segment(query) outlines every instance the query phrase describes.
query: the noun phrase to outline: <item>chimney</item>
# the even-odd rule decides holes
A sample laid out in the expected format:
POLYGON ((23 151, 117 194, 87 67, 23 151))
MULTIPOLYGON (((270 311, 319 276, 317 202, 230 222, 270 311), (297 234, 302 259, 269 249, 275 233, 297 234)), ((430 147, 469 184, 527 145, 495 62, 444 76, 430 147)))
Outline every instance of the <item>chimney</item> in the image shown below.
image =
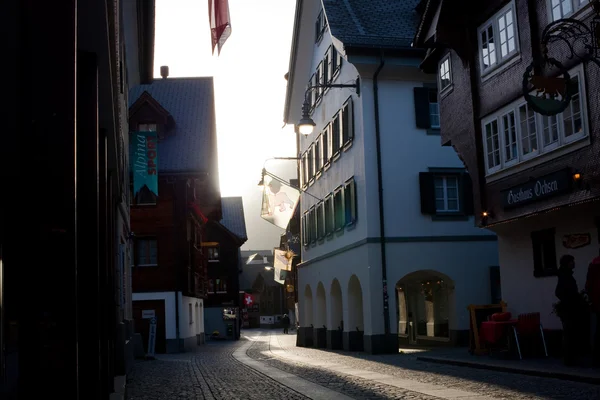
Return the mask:
POLYGON ((166 79, 168 77, 169 73, 169 67, 167 66, 161 66, 160 69, 160 73, 163 79, 166 79))

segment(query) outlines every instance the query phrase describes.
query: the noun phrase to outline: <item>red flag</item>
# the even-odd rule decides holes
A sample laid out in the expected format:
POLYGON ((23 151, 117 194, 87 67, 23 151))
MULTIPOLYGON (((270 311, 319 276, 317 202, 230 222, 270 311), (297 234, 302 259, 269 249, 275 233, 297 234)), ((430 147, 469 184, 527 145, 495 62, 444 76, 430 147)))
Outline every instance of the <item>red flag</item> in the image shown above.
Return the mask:
POLYGON ((254 296, 250 294, 246 293, 244 297, 244 303, 245 307, 249 308, 250 307, 254 304, 254 296))
POLYGON ((228 0, 208 0, 209 4, 209 14, 213 55, 216 46, 218 49, 218 55, 225 42, 231 34, 231 27, 228 0))

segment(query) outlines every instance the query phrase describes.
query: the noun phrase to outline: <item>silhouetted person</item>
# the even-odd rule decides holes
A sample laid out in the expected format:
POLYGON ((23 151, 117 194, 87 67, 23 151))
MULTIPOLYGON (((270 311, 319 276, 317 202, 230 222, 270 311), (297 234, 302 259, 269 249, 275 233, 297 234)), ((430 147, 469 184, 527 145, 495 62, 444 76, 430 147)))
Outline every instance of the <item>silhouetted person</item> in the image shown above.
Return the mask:
POLYGON ((563 255, 560 260, 560 266, 558 270, 558 281, 555 292, 556 297, 560 300, 560 317, 563 327, 563 356, 565 365, 575 365, 581 353, 582 346, 581 341, 582 337, 583 319, 585 308, 582 300, 573 274, 575 266, 574 257, 570 255, 563 255))
POLYGON ((590 264, 588 269, 585 288, 588 295, 593 313, 595 314, 596 324, 593 343, 593 364, 596 366, 600 366, 600 257, 596 257, 590 264))
POLYGON ((288 315, 286 314, 285 314, 282 319, 283 331, 284 334, 287 334, 289 330, 290 324, 290 319, 288 315))

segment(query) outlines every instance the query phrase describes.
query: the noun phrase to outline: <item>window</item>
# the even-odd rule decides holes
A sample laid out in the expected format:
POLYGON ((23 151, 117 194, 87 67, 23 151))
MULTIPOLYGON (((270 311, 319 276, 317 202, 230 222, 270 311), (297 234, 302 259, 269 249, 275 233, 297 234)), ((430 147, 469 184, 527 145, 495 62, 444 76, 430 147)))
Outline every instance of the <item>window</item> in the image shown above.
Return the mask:
POLYGON ((157 129, 157 125, 154 123, 142 123, 138 124, 138 131, 141 132, 155 132, 157 129))
POLYGON ((414 87, 414 94, 415 118, 417 128, 426 129, 430 129, 439 133, 440 123, 440 117, 437 88, 433 87, 414 87))
POLYGON ((569 107, 561 114, 549 117, 537 114, 521 99, 506 106, 496 114, 483 119, 482 122, 486 168, 488 175, 566 146, 588 136, 587 127, 585 121, 584 85, 581 81, 582 74, 581 65, 570 72, 571 80, 574 90, 569 107))
POLYGON ((510 2, 489 20, 479 28, 479 35, 480 62, 482 74, 489 72, 510 59, 514 55, 518 53, 518 41, 515 14, 515 9, 514 2, 510 2))
MULTIPOLYGON (((331 48, 333 47, 330 47, 325 54, 325 56, 322 62, 322 71, 323 75, 322 84, 329 84, 331 80, 331 74, 332 70, 331 61, 331 48)), ((324 88, 323 91, 325 92, 328 88, 324 88)))
POLYGON ((310 210, 309 213, 309 223, 310 239, 310 243, 313 244, 316 242, 317 238, 317 228, 316 213, 316 209, 314 205, 310 210))
POLYGON ((556 275, 558 269, 557 266, 557 262, 555 236, 555 229, 553 228, 532 232, 531 235, 533 252, 534 268, 534 276, 539 277, 556 275))
POLYGON ((326 55, 325 62, 327 66, 327 75, 328 79, 327 83, 331 83, 337 76, 341 68, 342 60, 341 55, 336 49, 333 45, 328 48, 326 55))
POLYGON ((314 179, 315 172, 314 169, 314 145, 312 144, 309 146, 307 158, 308 168, 308 180, 309 182, 314 179))
POLYGON ((321 202, 317 204, 316 209, 316 214, 317 236, 317 240, 322 240, 325 236, 325 214, 324 216, 325 209, 324 204, 325 203, 321 202))
POLYGON ((315 24, 315 42, 319 42, 323 36, 323 34, 325 31, 327 27, 327 21, 325 17, 324 12, 325 11, 321 10, 318 15, 315 24))
POLYGON ((332 140, 331 138, 332 148, 332 157, 339 153, 341 145, 340 140, 341 139, 340 134, 340 125, 341 123, 340 118, 341 116, 339 111, 334 117, 332 124, 331 132, 332 140))
POLYGON ((332 234, 335 228, 334 221, 333 197, 334 195, 330 194, 325 197, 324 206, 325 230, 325 234, 328 236, 332 234))
POLYGON ((137 259, 136 266, 157 266, 157 240, 154 238, 141 238, 137 240, 137 259))
POLYGON ((215 279, 214 288, 216 293, 227 293, 227 278, 224 278, 223 277, 215 279))
POLYGON ((303 154, 302 158, 303 162, 303 172, 302 170, 303 176, 303 183, 306 187, 310 179, 309 168, 309 158, 308 151, 303 154))
POLYGON ((438 99, 438 95, 436 91, 430 89, 429 94, 429 109, 430 127, 436 129, 440 129, 440 116, 438 99))
POLYGON ((323 71, 323 62, 320 62, 318 65, 315 76, 315 83, 317 87, 315 90, 316 94, 316 104, 318 104, 321 100, 324 93, 324 89, 323 87, 319 87, 319 85, 323 85, 324 76, 323 71))
POLYGON ((310 241, 309 238, 309 229, 308 222, 309 224, 308 212, 305 212, 303 216, 302 217, 302 241, 304 246, 308 246, 310 241))
POLYGON ((423 172, 419 173, 420 192, 421 202, 421 214, 436 216, 442 219, 453 217, 463 217, 473 215, 473 199, 472 184, 469 174, 460 169, 444 168, 430 168, 430 172, 423 172))
POLYGON ((354 127, 353 108, 353 104, 352 97, 350 97, 343 106, 342 111, 342 120, 341 124, 342 136, 342 145, 346 145, 350 143, 353 139, 354 135, 354 127))
POLYGON ((315 87, 318 82, 318 80, 316 74, 313 74, 310 79, 307 86, 308 94, 308 101, 311 107, 311 112, 312 110, 316 106, 317 100, 317 90, 312 90, 308 90, 310 87, 315 87))
POLYGON ((215 246, 216 247, 206 247, 207 253, 208 262, 218 262, 219 260, 219 248, 215 246))
POLYGON ((459 196, 458 198, 459 189, 458 176, 454 175, 454 176, 448 175, 450 176, 435 176, 434 179, 435 194, 436 212, 440 213, 451 212, 460 212, 459 203, 459 196))
POLYGON ((211 293, 215 293, 215 281, 213 279, 209 279, 208 284, 209 282, 209 287, 208 292, 211 293))
POLYGON ((484 126, 487 159, 489 171, 497 167, 500 167, 500 151, 499 147, 498 126, 498 120, 494 120, 484 126))
POLYGON ((314 151, 315 165, 316 171, 317 173, 322 172, 321 171, 323 167, 323 158, 321 152, 321 143, 322 139, 320 134, 319 136, 314 143, 314 151))
POLYGON ((439 84, 440 92, 443 92, 451 86, 452 82, 452 78, 450 66, 450 54, 441 61, 439 71, 439 84))
POLYGON ((550 0, 550 10, 553 22, 554 21, 567 17, 568 17, 577 12, 585 7, 590 4, 589 0, 550 0))
POLYGON ((344 192, 343 196, 344 200, 345 226, 349 226, 355 223, 357 218, 356 205, 356 198, 355 183, 354 178, 350 178, 344 185, 344 192))
POLYGON ((333 207, 334 209, 334 226, 335 232, 344 228, 345 222, 344 200, 343 197, 343 190, 342 185, 335 190, 333 195, 334 203, 333 207))
POLYGON ((327 125, 327 126, 323 132, 322 137, 322 143, 321 147, 322 151, 322 161, 324 166, 328 165, 330 160, 330 147, 331 149, 330 142, 330 125, 327 125))

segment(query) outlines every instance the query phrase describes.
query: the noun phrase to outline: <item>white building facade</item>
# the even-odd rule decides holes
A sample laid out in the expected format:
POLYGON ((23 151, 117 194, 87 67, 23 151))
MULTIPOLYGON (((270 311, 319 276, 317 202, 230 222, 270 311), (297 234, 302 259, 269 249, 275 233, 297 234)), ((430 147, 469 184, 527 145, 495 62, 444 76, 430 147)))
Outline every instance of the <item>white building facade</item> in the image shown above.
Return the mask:
POLYGON ((470 304, 487 304, 491 301, 490 270, 498 265, 496 235, 473 225, 470 181, 462 163, 451 148, 445 148, 440 145, 436 76, 423 74, 418 68, 422 54, 411 50, 401 37, 413 37, 415 32, 395 32, 396 38, 384 37, 377 23, 369 22, 365 10, 391 8, 377 17, 398 27, 411 26, 415 1, 389 5, 384 1, 361 5, 326 1, 298 1, 288 83, 285 117, 286 123, 296 123, 300 118, 307 85, 352 84, 358 79, 360 87, 313 89, 308 96, 315 128, 312 134, 298 137, 300 184, 304 191, 301 200, 302 236, 302 261, 298 270, 299 319, 298 345, 365 351, 372 353, 398 352, 398 344, 448 344, 460 342, 468 330, 469 322, 466 307, 470 304), (348 17, 354 26, 348 27, 348 17))

